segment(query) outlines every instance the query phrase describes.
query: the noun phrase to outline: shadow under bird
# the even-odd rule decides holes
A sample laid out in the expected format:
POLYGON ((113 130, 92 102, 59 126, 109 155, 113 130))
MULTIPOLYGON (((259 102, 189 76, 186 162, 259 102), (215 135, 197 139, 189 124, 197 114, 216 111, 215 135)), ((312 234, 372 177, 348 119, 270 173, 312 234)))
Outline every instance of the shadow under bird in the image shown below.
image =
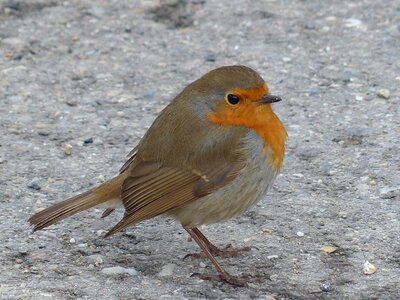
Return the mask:
POLYGON ((122 166, 119 175, 95 188, 56 204, 33 215, 28 221, 34 225, 33 231, 40 230, 61 220, 98 205, 106 205, 103 217, 111 213, 115 208, 122 207, 126 210, 123 218, 107 233, 106 237, 144 220, 161 215, 169 216, 178 221, 194 240, 216 268, 218 275, 199 275, 204 279, 218 279, 234 285, 245 286, 249 279, 244 277, 235 277, 226 272, 215 258, 217 256, 233 256, 250 248, 236 249, 230 248, 220 249, 213 245, 199 230, 199 226, 224 221, 243 213, 256 204, 262 198, 273 183, 284 161, 287 134, 284 126, 272 109, 272 103, 280 101, 279 97, 269 94, 268 86, 256 71, 244 66, 224 66, 211 71, 189 85, 171 101, 159 115, 136 147, 132 150, 126 163, 122 166))

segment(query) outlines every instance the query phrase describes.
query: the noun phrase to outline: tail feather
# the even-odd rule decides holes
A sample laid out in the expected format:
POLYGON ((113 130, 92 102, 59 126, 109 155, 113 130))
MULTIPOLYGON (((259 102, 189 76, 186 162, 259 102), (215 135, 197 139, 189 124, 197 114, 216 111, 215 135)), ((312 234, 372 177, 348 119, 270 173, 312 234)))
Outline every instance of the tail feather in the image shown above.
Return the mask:
POLYGON ((110 200, 111 199, 116 198, 120 196, 122 178, 118 176, 96 188, 83 193, 63 201, 43 210, 35 214, 29 218, 28 222, 34 225, 33 232, 37 231, 56 223, 66 218, 110 200))

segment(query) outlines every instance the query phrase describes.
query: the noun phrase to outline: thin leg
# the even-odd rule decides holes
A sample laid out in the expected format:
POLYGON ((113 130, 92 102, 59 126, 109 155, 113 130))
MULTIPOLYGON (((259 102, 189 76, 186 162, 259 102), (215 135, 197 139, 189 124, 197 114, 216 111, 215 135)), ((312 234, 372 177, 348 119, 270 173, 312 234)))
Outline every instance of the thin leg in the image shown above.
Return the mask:
MULTIPOLYGON (((231 244, 228 244, 225 248, 221 249, 220 249, 211 243, 201 232, 198 228, 194 228, 190 230, 192 230, 205 244, 213 256, 231 257, 235 257, 239 255, 240 255, 241 252, 249 251, 253 248, 249 247, 237 248, 233 248, 231 244)), ((205 257, 205 254, 203 252, 199 253, 187 254, 184 258, 184 259, 188 257, 201 258, 205 257)))
MULTIPOLYGON (((203 279, 207 279, 210 280, 215 279, 219 279, 231 284, 239 286, 247 286, 247 280, 243 278, 238 278, 231 275, 225 271, 210 251, 207 245, 203 240, 198 234, 198 228, 196 231, 193 229, 185 228, 185 229, 193 239, 198 244, 201 249, 210 260, 213 264, 217 270, 219 274, 219 276, 199 276, 203 279)), ((201 235, 204 237, 202 234, 201 235)))
POLYGON ((204 242, 212 254, 216 255, 216 253, 220 252, 220 249, 211 243, 202 233, 197 227, 196 227, 192 229, 195 234, 204 242))

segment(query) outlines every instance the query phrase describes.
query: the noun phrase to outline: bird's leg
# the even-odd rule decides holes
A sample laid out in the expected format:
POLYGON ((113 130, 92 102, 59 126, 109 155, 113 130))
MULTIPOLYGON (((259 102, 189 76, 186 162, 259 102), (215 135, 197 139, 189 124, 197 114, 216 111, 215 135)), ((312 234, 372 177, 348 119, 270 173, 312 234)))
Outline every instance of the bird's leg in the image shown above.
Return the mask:
MULTIPOLYGON (((249 247, 237 248, 233 248, 231 244, 228 244, 225 248, 221 249, 220 249, 211 243, 201 232, 198 228, 192 228, 193 232, 201 239, 209 250, 211 254, 215 256, 230 257, 234 257, 238 256, 242 252, 247 251, 249 251, 253 248, 249 247)), ((198 253, 188 254, 184 257, 184 259, 188 257, 201 258, 205 257, 205 254, 202 252, 198 253)))
MULTIPOLYGON (((185 229, 193 239, 197 243, 201 249, 210 260, 215 267, 219 274, 218 276, 212 275, 197 275, 201 278, 207 280, 221 280, 236 286, 247 286, 247 279, 243 278, 234 277, 225 271, 216 259, 211 252, 206 242, 203 240, 204 236, 200 232, 201 238, 198 233, 201 231, 195 229, 185 228, 185 229)), ((209 241, 207 242, 212 245, 209 241)))
POLYGON ((213 255, 218 255, 221 251, 221 250, 210 242, 202 233, 197 227, 196 227, 192 229, 197 235, 206 245, 210 251, 213 255))

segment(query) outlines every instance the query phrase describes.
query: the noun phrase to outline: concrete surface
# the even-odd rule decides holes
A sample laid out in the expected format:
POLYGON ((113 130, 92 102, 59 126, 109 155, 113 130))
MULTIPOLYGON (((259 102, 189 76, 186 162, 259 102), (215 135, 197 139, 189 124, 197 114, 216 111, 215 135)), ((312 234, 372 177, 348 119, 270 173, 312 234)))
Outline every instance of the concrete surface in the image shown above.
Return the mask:
POLYGON ((197 0, 187 1, 83 1, 2 0, 0 6, 0 299, 400 299, 400 163, 399 159, 400 117, 400 1, 294 1, 197 0), (232 221, 204 228, 205 233, 218 245, 252 246, 257 247, 246 255, 235 259, 221 258, 221 263, 233 274, 247 274, 255 278, 248 288, 237 288, 218 282, 203 281, 190 274, 215 272, 208 260, 181 259, 187 254, 199 249, 173 220, 159 218, 145 222, 109 239, 100 237, 121 217, 121 212, 100 220, 101 210, 94 209, 32 235, 26 221, 32 213, 86 189, 114 175, 157 114, 180 89, 212 68, 228 64, 245 64, 257 69, 269 83, 272 92, 285 99, 274 107, 288 128, 289 136, 286 162, 273 190, 255 209, 232 221), (376 273, 366 275, 362 269, 367 261, 376 267, 376 273), (63 154, 66 143, 72 145, 72 155, 63 154))

